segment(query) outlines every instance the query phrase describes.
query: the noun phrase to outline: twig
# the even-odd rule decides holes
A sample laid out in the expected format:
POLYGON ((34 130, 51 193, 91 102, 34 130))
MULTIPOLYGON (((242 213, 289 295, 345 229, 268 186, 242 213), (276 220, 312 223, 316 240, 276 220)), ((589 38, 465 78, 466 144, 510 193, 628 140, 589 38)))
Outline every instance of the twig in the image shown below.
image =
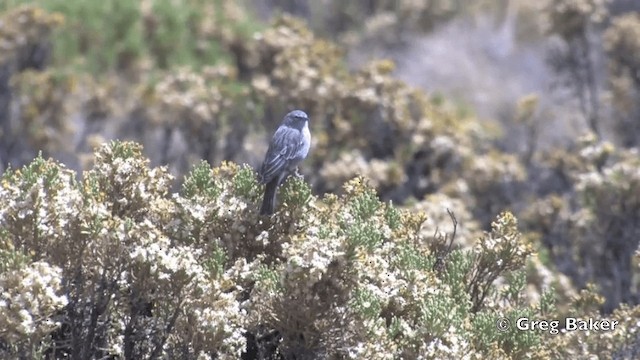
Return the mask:
MULTIPOLYGON (((451 219, 453 226, 453 231, 451 236, 445 234, 443 243, 446 247, 446 250, 438 251, 438 255, 436 260, 433 266, 434 271, 440 272, 444 270, 445 261, 447 257, 451 252, 452 246, 456 236, 458 223, 454 213, 449 209, 447 207, 447 212, 451 219), (449 243, 447 247, 447 240, 449 243)), ((434 237, 434 239, 437 234, 438 230, 437 228, 434 237)))

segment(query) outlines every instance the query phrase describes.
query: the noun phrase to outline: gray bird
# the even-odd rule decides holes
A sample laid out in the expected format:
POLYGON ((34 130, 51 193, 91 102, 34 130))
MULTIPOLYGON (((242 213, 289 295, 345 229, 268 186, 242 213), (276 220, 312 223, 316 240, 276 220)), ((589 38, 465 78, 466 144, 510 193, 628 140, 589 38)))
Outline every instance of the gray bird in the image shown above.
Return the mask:
POLYGON ((310 133, 308 125, 309 119, 306 113, 300 110, 294 110, 287 114, 273 136, 268 148, 264 161, 259 172, 259 179, 261 184, 266 184, 262 205, 260 211, 260 215, 268 215, 274 212, 276 193, 277 188, 284 180, 287 176, 293 172, 297 175, 297 166, 301 161, 307 157, 310 146, 310 133))

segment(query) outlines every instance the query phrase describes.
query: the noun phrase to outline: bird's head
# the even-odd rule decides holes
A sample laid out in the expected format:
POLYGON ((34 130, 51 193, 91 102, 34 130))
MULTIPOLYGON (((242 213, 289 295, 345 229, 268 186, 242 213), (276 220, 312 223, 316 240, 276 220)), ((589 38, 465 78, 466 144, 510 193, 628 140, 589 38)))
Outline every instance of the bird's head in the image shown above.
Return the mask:
POLYGON ((300 128, 307 122, 309 121, 309 118, 307 114, 303 111, 299 110, 294 110, 290 112, 285 116, 283 123, 289 126, 300 128))

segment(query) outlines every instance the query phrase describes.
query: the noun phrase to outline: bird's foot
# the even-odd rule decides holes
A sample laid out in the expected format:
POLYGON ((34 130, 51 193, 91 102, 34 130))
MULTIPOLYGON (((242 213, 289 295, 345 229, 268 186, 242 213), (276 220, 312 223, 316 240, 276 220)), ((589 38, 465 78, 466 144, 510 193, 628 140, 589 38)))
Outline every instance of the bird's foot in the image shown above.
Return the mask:
POLYGON ((296 177, 300 179, 304 179, 304 175, 303 175, 299 172, 299 168, 297 167, 296 166, 294 173, 292 174, 296 177))

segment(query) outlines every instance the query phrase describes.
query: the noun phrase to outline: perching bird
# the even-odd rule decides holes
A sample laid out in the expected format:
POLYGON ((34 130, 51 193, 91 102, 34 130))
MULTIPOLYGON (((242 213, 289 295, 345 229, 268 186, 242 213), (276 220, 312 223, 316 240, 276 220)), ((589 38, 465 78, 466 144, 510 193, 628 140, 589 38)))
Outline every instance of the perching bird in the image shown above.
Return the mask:
POLYGON ((307 157, 310 146, 310 133, 308 125, 309 118, 306 113, 300 110, 294 110, 287 114, 273 136, 268 148, 264 161, 259 172, 259 179, 261 184, 266 184, 262 205, 260 211, 260 215, 268 215, 274 212, 276 193, 278 187, 288 175, 295 171, 297 176, 297 166, 301 161, 307 157))

